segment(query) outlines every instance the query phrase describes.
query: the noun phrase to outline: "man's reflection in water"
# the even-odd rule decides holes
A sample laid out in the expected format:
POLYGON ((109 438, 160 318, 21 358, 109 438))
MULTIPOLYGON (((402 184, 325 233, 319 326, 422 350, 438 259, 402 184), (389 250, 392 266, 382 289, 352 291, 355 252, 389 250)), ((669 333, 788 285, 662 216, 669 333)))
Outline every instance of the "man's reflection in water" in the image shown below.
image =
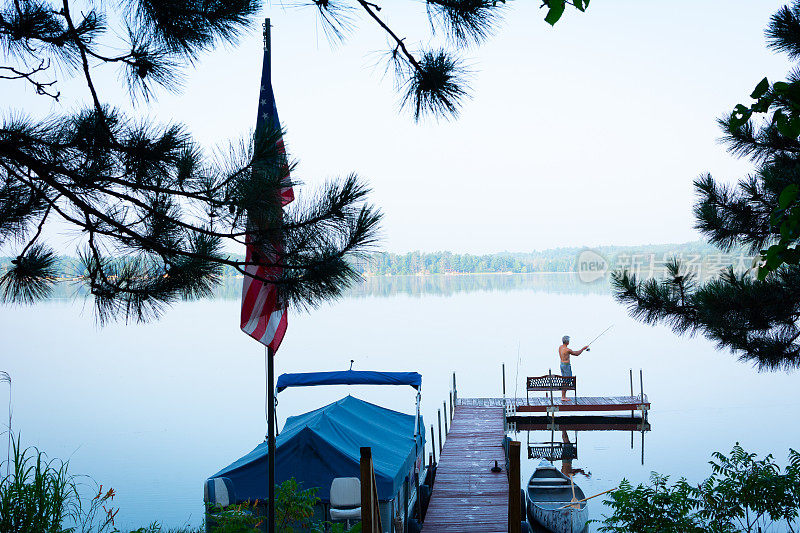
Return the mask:
POLYGON ((588 478, 591 476, 591 473, 579 468, 573 468, 573 457, 576 455, 574 446, 569 439, 569 437, 566 430, 562 430, 562 440, 563 444, 562 451, 562 463, 561 472, 570 477, 576 474, 581 474, 588 478))

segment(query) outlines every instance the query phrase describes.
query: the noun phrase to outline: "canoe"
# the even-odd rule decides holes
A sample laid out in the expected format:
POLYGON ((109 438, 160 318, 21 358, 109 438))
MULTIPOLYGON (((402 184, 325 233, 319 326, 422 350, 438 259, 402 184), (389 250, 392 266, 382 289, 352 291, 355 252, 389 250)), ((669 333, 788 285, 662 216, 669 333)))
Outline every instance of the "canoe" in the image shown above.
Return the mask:
MULTIPOLYGON (((527 486, 528 502, 528 512, 530 519, 537 522, 550 531, 556 533, 582 533, 587 529, 588 513, 586 502, 581 502, 562 509, 558 508, 569 504, 573 497, 573 492, 570 479, 548 461, 543 459, 531 477, 527 486)), ((583 491, 575 484, 574 489, 574 495, 577 500, 581 500, 585 498, 583 491)))

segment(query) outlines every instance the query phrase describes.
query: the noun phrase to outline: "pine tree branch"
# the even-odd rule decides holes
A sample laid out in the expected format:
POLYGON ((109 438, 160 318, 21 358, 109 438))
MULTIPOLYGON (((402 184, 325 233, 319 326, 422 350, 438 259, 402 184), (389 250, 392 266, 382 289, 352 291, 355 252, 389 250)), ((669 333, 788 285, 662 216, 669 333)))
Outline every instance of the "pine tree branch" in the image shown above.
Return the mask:
POLYGON ((85 79, 93 100, 96 111, 102 115, 103 111, 99 98, 92 79, 85 46, 78 33, 72 20, 70 13, 68 0, 62 0, 62 9, 61 13, 65 19, 69 30, 69 34, 72 41, 76 46, 79 51, 84 75, 85 79))
POLYGON ((760 282, 745 274, 737 275, 731 268, 720 277, 695 287, 681 287, 682 280, 675 276, 660 280, 640 281, 625 270, 612 273, 612 286, 615 298, 627 306, 632 317, 651 325, 666 323, 678 334, 699 332, 717 343, 719 347, 732 350, 741 360, 754 363, 762 370, 788 370, 800 368, 800 344, 796 343, 800 335, 800 267, 788 267, 780 270, 774 279, 760 282), (677 294, 674 287, 679 287, 677 294))
POLYGON ((58 102, 60 95, 59 91, 52 92, 51 87, 57 83, 57 81, 43 82, 36 80, 34 76, 49 69, 50 65, 49 59, 42 59, 39 65, 27 71, 21 71, 13 67, 4 66, 0 66, 0 71, 8 71, 9 75, 0 74, 0 79, 12 80, 23 79, 34 86, 38 95, 42 95, 50 97, 58 102))
MULTIPOLYGON (((39 178, 71 202, 85 215, 92 215, 106 224, 114 230, 101 230, 94 224, 71 217, 51 199, 47 198, 49 204, 65 219, 93 235, 100 234, 125 241, 120 235, 125 234, 131 241, 143 243, 146 247, 157 253, 206 261, 214 261, 234 268, 241 273, 265 283, 284 285, 297 282, 277 279, 267 278, 246 272, 246 266, 259 266, 265 264, 260 261, 237 261, 226 258, 206 255, 175 248, 168 247, 133 230, 128 226, 117 221, 82 200, 57 181, 48 176, 43 169, 36 173, 39 178)), ((277 268, 301 271, 318 267, 326 261, 322 260, 284 262, 279 259, 270 261, 266 268, 277 268)), ((344 246, 332 257, 341 259, 356 249, 369 245, 373 241, 369 240, 365 242, 353 239, 344 246)), ((369 228, 376 228, 381 218, 379 214, 375 214, 369 222, 369 228)), ((210 233, 214 236, 227 237, 227 235, 210 233)), ((28 185, 34 187, 30 181, 24 180, 28 185)), ((26 164, 37 164, 29 160, 26 164)), ((193 231, 199 229, 192 226, 193 231)))
MULTIPOLYGON (((87 248, 80 252, 101 323, 114 315, 140 321, 156 315, 177 298, 207 296, 223 266, 280 288, 287 300, 302 308, 336 296, 359 275, 345 259, 360 253, 375 242, 380 213, 364 203, 367 190, 353 178, 327 186, 317 198, 291 206, 283 217, 277 191, 294 184, 286 177, 295 166, 277 146, 282 132, 258 132, 253 143, 207 168, 201 153, 180 126, 160 128, 147 123, 135 125, 117 108, 105 104, 93 77, 92 63, 118 64, 127 72, 131 98, 138 89, 146 99, 150 90, 140 78, 155 81, 167 87, 178 64, 170 58, 179 57, 191 63, 196 54, 218 38, 230 40, 258 9, 251 0, 204 3, 187 0, 131 0, 139 10, 134 29, 129 28, 129 51, 111 55, 99 47, 97 36, 105 31, 103 16, 91 10, 78 22, 67 0, 63 0, 60 11, 45 10, 38 4, 17 2, 13 17, 0 14, 0 39, 19 57, 47 55, 61 59, 65 67, 80 69, 92 102, 89 110, 37 122, 24 118, 11 118, 0 130, 0 169, 6 180, 0 188, 0 231, 3 237, 37 229, 0 283, 5 300, 31 302, 46 296, 51 288, 54 254, 38 243, 52 212, 83 233, 87 248), (222 243, 253 246, 256 259, 239 261, 222 253, 222 243), (282 274, 263 276, 246 272, 253 265, 282 274), (24 201, 12 206, 15 196, 24 201)), ((36 81, 46 62, 38 69, 0 68, 0 77, 36 81)))
POLYGON ((407 48, 403 39, 402 39, 377 15, 376 11, 380 11, 381 9, 379 5, 363 0, 357 0, 358 3, 367 13, 396 43, 396 49, 400 49, 408 61, 415 69, 420 70, 420 65, 414 56, 407 48))
MULTIPOLYGON (((50 213, 51 205, 48 203, 44 213, 37 227, 37 231, 27 244, 19 254, 20 257, 25 255, 28 251, 34 244, 39 237, 50 213)), ((57 201, 57 198, 54 200, 57 201)))

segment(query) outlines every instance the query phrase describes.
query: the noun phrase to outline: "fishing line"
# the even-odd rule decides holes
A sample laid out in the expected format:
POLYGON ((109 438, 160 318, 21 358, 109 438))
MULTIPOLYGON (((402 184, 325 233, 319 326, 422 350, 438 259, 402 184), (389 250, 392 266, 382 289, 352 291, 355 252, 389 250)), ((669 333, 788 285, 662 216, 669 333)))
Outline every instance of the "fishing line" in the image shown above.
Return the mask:
POLYGON ((516 404, 518 385, 518 375, 520 363, 520 341, 518 341, 518 353, 516 369, 515 382, 515 406, 516 404))
POLYGON ((592 343, 593 343, 601 337, 607 332, 614 327, 614 324, 612 324, 602 332, 586 345, 586 350, 590 352, 590 347, 592 343))

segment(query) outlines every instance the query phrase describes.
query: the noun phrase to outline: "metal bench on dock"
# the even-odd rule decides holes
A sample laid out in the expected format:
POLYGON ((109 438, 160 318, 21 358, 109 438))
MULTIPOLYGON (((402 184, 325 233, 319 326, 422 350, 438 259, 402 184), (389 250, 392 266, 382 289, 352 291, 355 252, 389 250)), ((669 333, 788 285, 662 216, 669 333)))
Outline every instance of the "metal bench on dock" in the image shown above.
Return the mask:
POLYGON ((651 404, 643 389, 642 370, 640 370, 640 395, 633 395, 633 371, 630 369, 630 396, 592 396, 580 397, 576 395, 565 400, 555 399, 555 392, 564 390, 576 392, 577 380, 575 376, 561 376, 550 373, 546 375, 526 378, 526 398, 509 398, 505 396, 505 364, 502 368, 503 384, 503 398, 477 398, 461 399, 458 405, 493 406, 503 406, 506 410, 507 419, 519 418, 519 414, 529 412, 533 413, 542 412, 554 415, 558 412, 580 412, 639 411, 645 421, 651 404), (530 397, 530 391, 548 392, 546 397, 530 397))
POLYGON ((542 391, 549 392, 549 396, 552 401, 553 398, 553 392, 557 390, 570 391, 574 392, 577 399, 576 384, 577 380, 575 376, 565 376, 550 374, 534 377, 527 377, 526 382, 526 397, 530 402, 530 392, 537 391, 542 391))

